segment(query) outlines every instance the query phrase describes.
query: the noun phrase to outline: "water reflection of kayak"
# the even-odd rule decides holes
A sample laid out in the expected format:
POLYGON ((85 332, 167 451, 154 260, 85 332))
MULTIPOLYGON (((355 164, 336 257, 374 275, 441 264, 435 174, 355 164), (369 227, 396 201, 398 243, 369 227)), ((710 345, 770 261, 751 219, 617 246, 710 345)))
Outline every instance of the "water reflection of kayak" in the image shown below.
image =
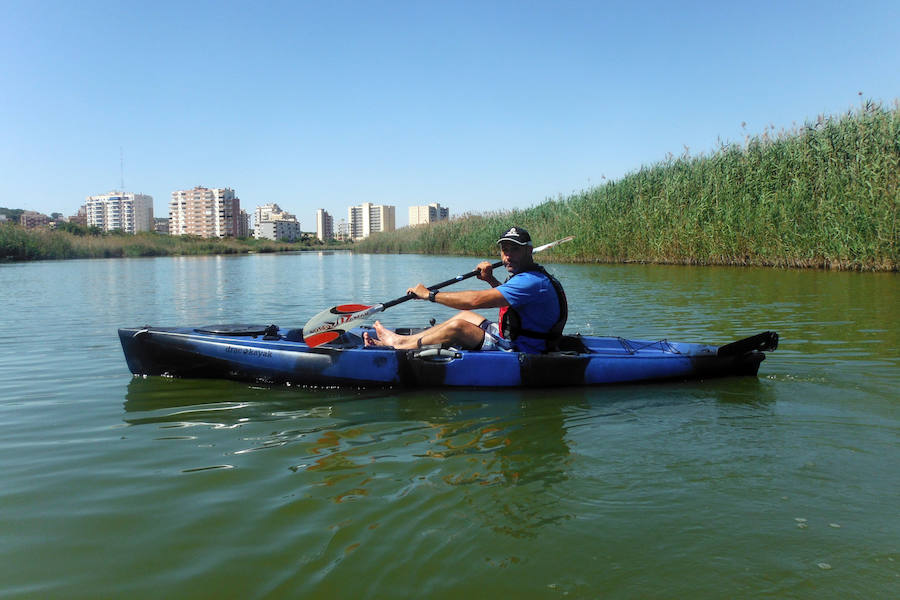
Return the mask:
MULTIPOLYGON (((776 349, 779 335, 769 331, 722 346, 682 342, 633 340, 615 337, 566 336, 560 352, 533 354, 498 351, 465 351, 452 348, 429 347, 413 350, 398 350, 363 346, 362 328, 353 329, 331 343, 312 348, 303 342, 301 330, 249 325, 221 325, 195 328, 147 327, 118 329, 129 370, 136 375, 227 379, 320 386, 483 387, 519 387, 572 386, 732 376, 755 376, 766 352, 776 349)), ((412 330, 400 328, 397 332, 409 334, 412 330)))

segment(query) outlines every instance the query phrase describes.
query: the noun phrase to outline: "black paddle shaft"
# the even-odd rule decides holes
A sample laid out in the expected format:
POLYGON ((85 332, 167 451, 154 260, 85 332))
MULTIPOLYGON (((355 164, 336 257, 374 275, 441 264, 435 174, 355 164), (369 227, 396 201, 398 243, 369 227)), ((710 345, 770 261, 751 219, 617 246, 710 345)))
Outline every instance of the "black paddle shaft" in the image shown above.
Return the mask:
MULTIPOLYGON (((476 269, 466 273, 428 287, 427 290, 434 291, 474 276, 478 275, 478 270, 476 269)), ((383 310, 417 297, 416 295, 410 292, 410 293, 398 298, 382 304, 383 310)), ((503 261, 498 261, 491 265, 492 270, 503 265, 503 261)))

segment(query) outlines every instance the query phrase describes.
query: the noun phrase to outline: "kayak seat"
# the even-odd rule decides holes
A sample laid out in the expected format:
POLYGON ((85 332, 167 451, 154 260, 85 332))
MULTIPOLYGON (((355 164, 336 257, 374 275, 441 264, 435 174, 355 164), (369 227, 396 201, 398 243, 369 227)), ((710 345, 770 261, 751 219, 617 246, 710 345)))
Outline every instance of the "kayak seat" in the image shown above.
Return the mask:
POLYGON ((584 343, 580 334, 576 334, 574 335, 563 335, 557 344, 555 352, 564 353, 587 354, 592 352, 584 343))

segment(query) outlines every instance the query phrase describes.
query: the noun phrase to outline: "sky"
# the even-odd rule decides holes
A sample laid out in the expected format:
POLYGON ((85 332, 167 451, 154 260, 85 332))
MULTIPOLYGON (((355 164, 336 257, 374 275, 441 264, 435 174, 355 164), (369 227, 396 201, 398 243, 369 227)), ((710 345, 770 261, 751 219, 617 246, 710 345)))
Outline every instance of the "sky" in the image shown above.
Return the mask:
POLYGON ((705 153, 772 128, 789 130, 821 115, 840 115, 871 99, 892 106, 900 95, 900 2, 595 2, 477 1, 180 2, 0 0, 0 206, 73 215, 89 196, 120 189, 153 196, 155 217, 166 216, 172 191, 196 186, 233 188, 247 211, 271 201, 297 216, 306 231, 315 230, 315 209, 324 207, 338 222, 352 205, 368 202, 396 205, 397 227, 408 224, 408 206, 438 202, 455 216, 528 207, 601 184, 675 155, 705 153))

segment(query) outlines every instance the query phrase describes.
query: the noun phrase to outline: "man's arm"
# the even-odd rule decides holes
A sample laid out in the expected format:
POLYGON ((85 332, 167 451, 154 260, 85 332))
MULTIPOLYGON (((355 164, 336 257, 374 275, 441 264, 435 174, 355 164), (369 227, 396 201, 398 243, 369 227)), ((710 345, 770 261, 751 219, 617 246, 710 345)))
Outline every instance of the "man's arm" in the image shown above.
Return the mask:
MULTIPOLYGON (((438 292, 435 296, 435 302, 442 305, 461 310, 468 310, 492 308, 497 308, 510 305, 499 290, 493 288, 489 290, 479 290, 448 292, 438 292)), ((427 300, 429 296, 429 290, 421 283, 407 291, 414 294, 420 299, 427 300)))

